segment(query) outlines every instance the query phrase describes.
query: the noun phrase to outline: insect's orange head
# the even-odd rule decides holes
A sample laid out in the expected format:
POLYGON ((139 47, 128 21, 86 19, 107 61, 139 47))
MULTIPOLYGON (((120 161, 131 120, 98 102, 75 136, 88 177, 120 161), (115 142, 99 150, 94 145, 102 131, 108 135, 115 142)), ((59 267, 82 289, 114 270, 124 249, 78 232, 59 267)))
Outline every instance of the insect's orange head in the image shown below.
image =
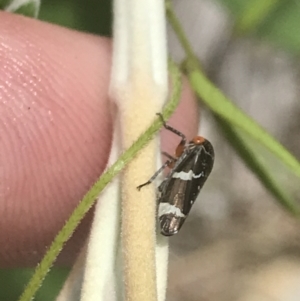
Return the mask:
POLYGON ((203 144, 203 143, 205 140, 206 139, 200 136, 197 136, 193 138, 192 141, 194 144, 198 145, 203 144))

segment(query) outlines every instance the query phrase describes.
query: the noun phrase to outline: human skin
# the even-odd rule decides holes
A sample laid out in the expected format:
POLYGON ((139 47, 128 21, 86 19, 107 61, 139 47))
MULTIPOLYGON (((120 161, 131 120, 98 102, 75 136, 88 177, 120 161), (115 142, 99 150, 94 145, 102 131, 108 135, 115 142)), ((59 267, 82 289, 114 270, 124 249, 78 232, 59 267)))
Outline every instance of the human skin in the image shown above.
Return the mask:
MULTIPOLYGON (((0 204, 0 267, 17 267, 32 266, 38 263, 56 234, 84 195, 104 170, 109 154, 112 132, 112 124, 110 119, 108 94, 111 59, 111 39, 85 34, 24 17, 0 12, 0 204)), ((169 123, 186 134, 189 139, 195 135, 198 124, 198 111, 195 97, 185 80, 180 104, 169 123)), ((59 257, 58 264, 70 265, 87 237, 92 212, 84 220, 59 257)), ((174 134, 162 131, 162 149, 172 154, 179 139, 174 134)))

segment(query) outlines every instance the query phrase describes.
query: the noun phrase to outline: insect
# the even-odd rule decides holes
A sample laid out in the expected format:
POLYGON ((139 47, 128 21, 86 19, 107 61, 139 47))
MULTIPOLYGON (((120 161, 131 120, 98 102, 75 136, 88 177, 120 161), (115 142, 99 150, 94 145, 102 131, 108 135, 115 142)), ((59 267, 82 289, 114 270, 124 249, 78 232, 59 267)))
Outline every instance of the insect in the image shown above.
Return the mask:
POLYGON ((166 236, 171 236, 178 233, 190 211, 190 210, 212 169, 214 161, 214 150, 212 144, 207 140, 200 136, 196 136, 188 143, 186 137, 183 133, 166 124, 162 115, 158 113, 166 129, 181 137, 181 140, 175 151, 175 158, 164 152, 163 153, 168 159, 160 169, 145 183, 137 187, 139 189, 149 184, 167 167, 172 168, 158 188, 158 217, 162 234, 166 236))

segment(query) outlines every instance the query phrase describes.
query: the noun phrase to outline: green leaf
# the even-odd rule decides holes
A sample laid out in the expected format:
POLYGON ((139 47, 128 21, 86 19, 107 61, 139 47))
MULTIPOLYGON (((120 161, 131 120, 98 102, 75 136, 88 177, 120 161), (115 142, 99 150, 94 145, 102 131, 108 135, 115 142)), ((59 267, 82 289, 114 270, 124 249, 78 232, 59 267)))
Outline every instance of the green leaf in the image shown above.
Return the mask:
POLYGON ((240 14, 237 20, 235 25, 236 31, 240 34, 242 34, 255 30, 265 19, 278 5, 279 0, 263 0, 265 1, 257 0, 253 0, 248 2, 248 4, 244 10, 242 14, 240 14))
POLYGON ((111 36, 112 32, 112 0, 102 0, 98 1, 92 0, 77 1, 65 0, 51 0, 49 1, 43 1, 41 7, 39 15, 39 19, 66 27, 69 27, 81 31, 88 32, 99 35, 111 36))
MULTIPOLYGON (((24 283, 28 281, 34 270, 33 268, 20 268, 16 269, 0 269, 0 300, 7 301, 5 300, 12 301, 16 300, 21 293, 24 287, 24 283)), ((69 269, 63 268, 53 268, 51 272, 50 272, 44 285, 36 296, 35 301, 53 301, 60 290, 63 282, 64 282, 69 272, 69 269)))
POLYGON ((7 5, 3 7, 4 10, 10 12, 36 18, 38 14, 40 5, 40 0, 12 0, 14 1, 10 1, 7 5))
POLYGON ((5 10, 5 6, 6 7, 14 0, 0 0, 0 8, 1 10, 5 10))
POLYGON ((37 7, 36 3, 32 2, 30 3, 24 4, 24 5, 19 7, 19 8, 14 11, 14 13, 24 15, 29 17, 33 17, 37 16, 38 11, 38 7, 37 7))
POLYGON ((251 34, 257 37, 268 41, 274 45, 294 54, 300 54, 300 37, 299 33, 300 23, 300 2, 296 0, 288 0, 284 1, 274 0, 218 0, 230 9, 236 20, 235 30, 239 35, 244 34, 251 34))
POLYGON ((300 54, 300 37, 299 33, 300 23, 300 2, 296 0, 297 1, 281 1, 276 10, 273 11, 264 21, 258 29, 258 35, 262 38, 269 41, 278 46, 286 50, 295 54, 300 54))

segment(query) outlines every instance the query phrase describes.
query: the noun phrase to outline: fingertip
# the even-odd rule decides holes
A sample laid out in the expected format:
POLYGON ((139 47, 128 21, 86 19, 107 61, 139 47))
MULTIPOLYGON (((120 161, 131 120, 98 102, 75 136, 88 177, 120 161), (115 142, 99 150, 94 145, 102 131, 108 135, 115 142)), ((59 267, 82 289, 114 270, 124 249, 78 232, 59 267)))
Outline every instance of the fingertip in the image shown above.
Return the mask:
POLYGON ((109 152, 112 132, 109 110, 108 89, 111 49, 109 40, 72 31, 38 21, 10 14, 0 13, 0 35, 3 42, 0 45, 0 67, 3 71, 0 75, 0 114, 1 152, 0 197, 1 201, 0 214, 0 245, 5 247, 0 249, 1 264, 13 264, 18 266, 36 263, 65 221, 86 192, 101 173, 105 167, 109 152))

